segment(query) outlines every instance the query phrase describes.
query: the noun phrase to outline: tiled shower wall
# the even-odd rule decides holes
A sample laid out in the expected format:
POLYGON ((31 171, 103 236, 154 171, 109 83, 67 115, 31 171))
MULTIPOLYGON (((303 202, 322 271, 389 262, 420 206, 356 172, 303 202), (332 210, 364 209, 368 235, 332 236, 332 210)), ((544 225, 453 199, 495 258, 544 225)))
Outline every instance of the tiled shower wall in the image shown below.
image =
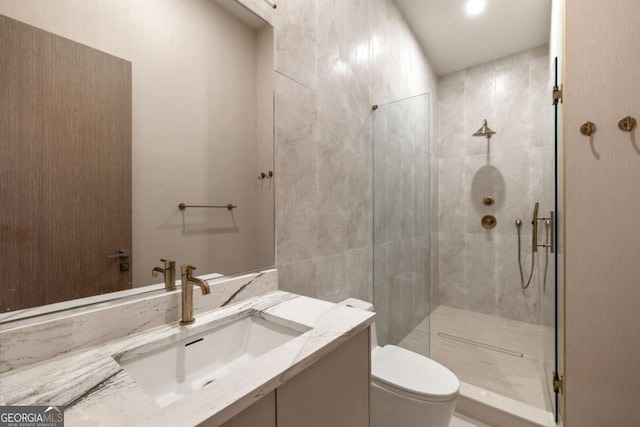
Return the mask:
POLYGON ((276 242, 280 289, 335 302, 349 296, 373 301, 373 273, 372 106, 432 91, 436 87, 435 78, 415 39, 391 0, 318 0, 312 1, 278 0, 276 31, 276 160, 276 242))
POLYGON ((531 220, 534 203, 540 201, 539 216, 547 216, 552 208, 548 196, 543 195, 543 161, 551 148, 544 142, 547 135, 545 115, 553 114, 548 89, 549 72, 548 46, 544 46, 442 77, 438 80, 439 173, 439 303, 445 305, 539 324, 543 286, 552 286, 542 280, 545 258, 542 250, 537 257, 534 278, 526 293, 521 289, 517 258, 518 244, 515 219, 522 219, 522 259, 526 281, 531 265, 531 220), (484 118, 496 133, 491 140, 471 136, 481 125, 484 118), (486 231, 479 222, 486 213, 497 217, 497 227, 486 231), (495 203, 492 207, 483 204, 483 196, 494 196, 495 203))

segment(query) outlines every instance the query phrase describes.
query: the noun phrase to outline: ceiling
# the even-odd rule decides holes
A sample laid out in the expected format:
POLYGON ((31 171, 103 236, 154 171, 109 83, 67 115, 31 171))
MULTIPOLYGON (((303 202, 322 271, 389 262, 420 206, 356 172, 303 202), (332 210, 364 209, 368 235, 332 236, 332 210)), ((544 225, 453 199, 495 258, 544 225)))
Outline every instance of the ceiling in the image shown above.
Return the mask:
POLYGON ((483 12, 475 16, 468 15, 465 10, 466 0, 395 0, 426 54, 436 74, 440 76, 503 57, 548 43, 550 34, 551 4, 552 0, 486 0, 486 7, 483 12))

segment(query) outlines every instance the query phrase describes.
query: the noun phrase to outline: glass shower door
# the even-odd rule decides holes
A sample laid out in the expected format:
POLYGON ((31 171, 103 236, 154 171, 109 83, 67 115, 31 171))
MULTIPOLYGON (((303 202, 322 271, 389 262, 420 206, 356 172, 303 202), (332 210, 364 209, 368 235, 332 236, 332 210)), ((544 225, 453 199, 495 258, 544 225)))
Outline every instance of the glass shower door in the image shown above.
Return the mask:
MULTIPOLYGON (((546 148, 549 158, 545 158, 546 167, 554 169, 547 172, 554 178, 549 191, 552 195, 553 209, 555 213, 555 224, 551 230, 555 244, 554 253, 549 254, 551 267, 548 271, 546 279, 550 284, 543 289, 543 321, 545 326, 544 347, 544 369, 552 410, 557 423, 561 418, 561 392, 558 382, 562 377, 562 358, 563 326, 562 322, 563 292, 562 240, 558 237, 563 235, 563 221, 562 200, 563 194, 562 167, 563 163, 562 154, 562 102, 554 96, 552 119, 553 123, 553 134, 550 140, 551 144, 546 148)), ((558 69, 558 57, 554 61, 554 95, 560 88, 558 69)))
POLYGON ((374 260, 374 303, 377 314, 376 321, 379 345, 398 344, 424 355, 429 355, 429 321, 431 270, 429 266, 430 256, 430 190, 431 156, 429 140, 430 126, 430 95, 427 93, 378 106, 373 114, 374 260))

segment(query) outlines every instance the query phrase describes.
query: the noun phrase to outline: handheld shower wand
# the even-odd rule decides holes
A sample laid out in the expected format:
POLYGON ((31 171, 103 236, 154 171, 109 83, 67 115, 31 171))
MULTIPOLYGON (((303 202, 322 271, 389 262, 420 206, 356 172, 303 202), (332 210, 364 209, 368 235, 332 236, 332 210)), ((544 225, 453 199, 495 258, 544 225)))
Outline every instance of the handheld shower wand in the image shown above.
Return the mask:
POLYGON ((535 257, 532 253, 537 252, 537 227, 538 217, 537 219, 539 204, 537 201, 534 205, 534 208, 532 218, 532 248, 531 267, 530 274, 525 284, 521 260, 521 239, 520 228, 523 222, 519 219, 516 219, 517 232, 518 238, 518 262, 521 280, 521 284, 523 291, 527 289, 531 282, 533 275, 535 263, 535 257))
MULTIPOLYGON (((554 253, 555 248, 554 239, 554 212, 551 210, 549 217, 538 217, 539 204, 537 201, 534 205, 531 224, 532 224, 532 252, 531 269, 529 277, 525 284, 521 261, 521 239, 520 228, 523 222, 519 219, 516 219, 517 232, 518 238, 518 262, 521 280, 521 284, 523 291, 527 289, 531 282, 535 264, 535 260, 538 247, 549 248, 551 253, 554 253), (538 245, 538 221, 544 221, 546 227, 545 236, 546 240, 544 244, 538 245)), ((545 266, 543 278, 543 289, 545 288, 548 263, 548 252, 550 251, 545 250, 545 266)))

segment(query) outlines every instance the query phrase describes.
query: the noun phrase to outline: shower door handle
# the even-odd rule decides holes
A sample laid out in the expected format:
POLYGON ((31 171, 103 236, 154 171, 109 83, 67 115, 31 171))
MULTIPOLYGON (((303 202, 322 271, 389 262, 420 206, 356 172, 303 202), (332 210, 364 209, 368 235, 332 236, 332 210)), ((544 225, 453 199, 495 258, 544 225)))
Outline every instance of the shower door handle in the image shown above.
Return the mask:
POLYGON ((549 248, 550 246, 550 251, 552 254, 555 253, 555 222, 554 211, 550 211, 550 220, 549 218, 550 224, 550 241, 549 248))
POLYGON ((539 203, 535 201, 532 217, 532 252, 537 252, 538 242, 537 236, 538 214, 539 203))
MULTIPOLYGON (((549 217, 537 217, 535 221, 534 219, 533 234, 536 238, 533 242, 534 248, 534 252, 537 252, 537 247, 549 248, 551 253, 555 253, 555 216, 554 211, 550 211, 549 217), (545 223, 549 228, 549 243, 539 244, 537 242, 537 221, 545 221, 545 223)), ((534 215, 537 216, 537 210, 538 209, 534 210, 534 215)))

